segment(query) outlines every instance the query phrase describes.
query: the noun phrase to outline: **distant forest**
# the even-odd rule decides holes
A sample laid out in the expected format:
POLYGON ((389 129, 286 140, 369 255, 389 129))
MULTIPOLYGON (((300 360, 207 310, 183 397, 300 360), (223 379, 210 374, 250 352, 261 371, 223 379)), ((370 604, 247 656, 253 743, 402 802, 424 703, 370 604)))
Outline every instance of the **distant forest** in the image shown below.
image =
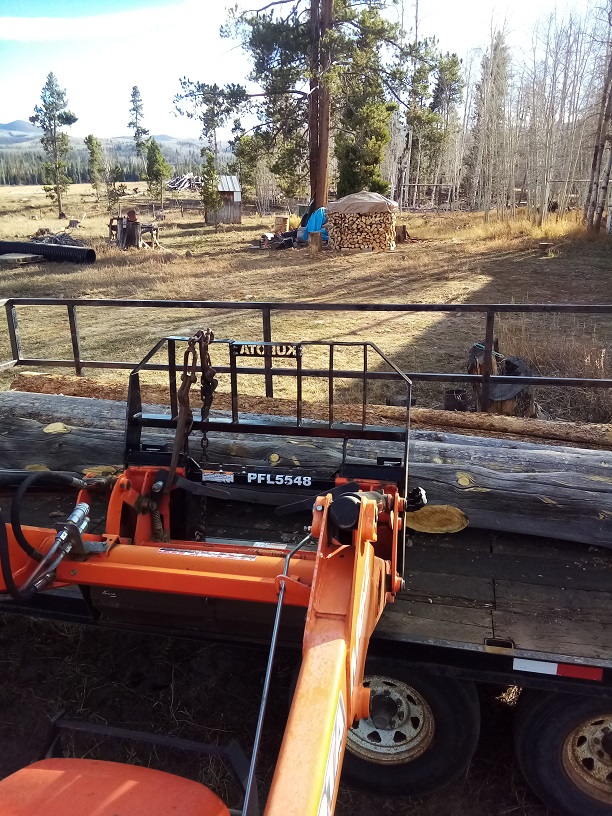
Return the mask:
MULTIPOLYGON (((43 184, 42 168, 45 158, 42 149, 8 147, 0 149, 0 185, 30 185, 43 184)), ((143 162, 135 155, 133 143, 127 142, 105 148, 105 152, 112 164, 121 168, 124 182, 137 182, 141 179, 143 171, 143 162)), ((191 146, 167 146, 162 143, 160 147, 164 156, 173 168, 176 175, 190 172, 199 173, 202 161, 199 150, 191 146)), ((88 160, 88 153, 84 145, 82 149, 71 149, 67 159, 67 173, 74 183, 89 183, 88 160)))

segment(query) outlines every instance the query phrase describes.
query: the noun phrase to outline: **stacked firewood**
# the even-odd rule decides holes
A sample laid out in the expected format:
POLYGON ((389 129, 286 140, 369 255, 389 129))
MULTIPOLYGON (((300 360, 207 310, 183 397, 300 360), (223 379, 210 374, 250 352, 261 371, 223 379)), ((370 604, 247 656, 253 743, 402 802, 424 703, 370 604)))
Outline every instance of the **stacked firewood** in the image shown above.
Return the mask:
POLYGON ((391 250, 395 249, 396 212, 379 212, 363 214, 359 213, 342 213, 328 212, 327 217, 330 246, 335 249, 356 249, 391 250))

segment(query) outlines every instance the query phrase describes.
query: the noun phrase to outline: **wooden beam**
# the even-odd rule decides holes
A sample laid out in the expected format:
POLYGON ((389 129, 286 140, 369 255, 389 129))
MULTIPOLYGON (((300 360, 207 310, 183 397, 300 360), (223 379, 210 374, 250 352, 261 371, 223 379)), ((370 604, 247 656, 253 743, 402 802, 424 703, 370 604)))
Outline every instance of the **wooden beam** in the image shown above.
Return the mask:
MULTIPOLYGON (((548 537, 612 547, 612 453, 454 435, 428 431, 415 431, 411 438, 409 473, 412 484, 424 487, 432 504, 454 504, 466 513, 472 527, 548 537)), ((125 406, 119 401, 1 392, 0 397, 0 459, 4 467, 19 468, 39 463, 58 470, 83 470, 92 465, 121 465, 125 406), (51 422, 64 422, 70 429, 68 433, 54 434, 43 432, 46 425, 51 422)), ((333 440, 280 438, 271 434, 254 439, 241 434, 210 434, 209 461, 248 466, 304 467, 335 472, 342 460, 341 444, 333 440)), ((348 462, 373 464, 380 455, 396 455, 401 452, 401 444, 361 441, 348 445, 348 462)), ((172 435, 147 432, 147 438, 168 442, 172 435)))

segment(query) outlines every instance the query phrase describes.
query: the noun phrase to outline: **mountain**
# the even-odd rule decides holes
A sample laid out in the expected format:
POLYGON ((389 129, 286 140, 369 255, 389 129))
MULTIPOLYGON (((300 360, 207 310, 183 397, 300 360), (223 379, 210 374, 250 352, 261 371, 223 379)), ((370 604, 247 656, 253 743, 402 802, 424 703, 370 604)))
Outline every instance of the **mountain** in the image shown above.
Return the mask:
POLYGON ((0 131, 6 131, 27 134, 40 134, 41 129, 37 126, 28 121, 22 120, 16 120, 12 122, 4 124, 0 124, 0 131))
POLYGON ((10 123, 0 124, 0 147, 9 147, 21 145, 34 146, 42 133, 40 128, 25 120, 16 120, 10 123))
MULTIPOLYGON (((43 132, 40 128, 25 120, 16 120, 9 123, 0 124, 0 149, 40 149, 39 140, 43 132)), ((168 149, 172 149, 181 153, 193 151, 199 152, 201 145, 197 139, 190 139, 175 137, 165 134, 160 134, 153 137, 168 149)), ((114 149, 133 147, 133 136, 126 135, 101 139, 103 147, 113 150, 114 149)), ((69 138, 72 149, 78 150, 84 147, 83 138, 74 136, 68 133, 69 138)))

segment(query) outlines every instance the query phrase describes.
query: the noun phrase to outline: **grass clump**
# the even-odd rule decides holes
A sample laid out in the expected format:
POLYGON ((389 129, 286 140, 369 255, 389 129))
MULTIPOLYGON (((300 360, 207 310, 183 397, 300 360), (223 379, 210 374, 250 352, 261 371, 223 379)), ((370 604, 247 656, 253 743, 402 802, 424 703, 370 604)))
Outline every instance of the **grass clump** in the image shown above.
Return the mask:
MULTIPOLYGON (((544 331, 540 325, 537 330, 527 315, 511 315, 501 318, 498 329, 500 348, 503 353, 522 357, 530 361, 535 376, 595 379, 612 379, 612 359, 610 343, 601 338, 597 324, 575 316, 551 315, 544 331)), ((612 422, 612 390, 607 388, 557 387, 538 388, 536 398, 553 417, 566 420, 607 423, 612 422)))

